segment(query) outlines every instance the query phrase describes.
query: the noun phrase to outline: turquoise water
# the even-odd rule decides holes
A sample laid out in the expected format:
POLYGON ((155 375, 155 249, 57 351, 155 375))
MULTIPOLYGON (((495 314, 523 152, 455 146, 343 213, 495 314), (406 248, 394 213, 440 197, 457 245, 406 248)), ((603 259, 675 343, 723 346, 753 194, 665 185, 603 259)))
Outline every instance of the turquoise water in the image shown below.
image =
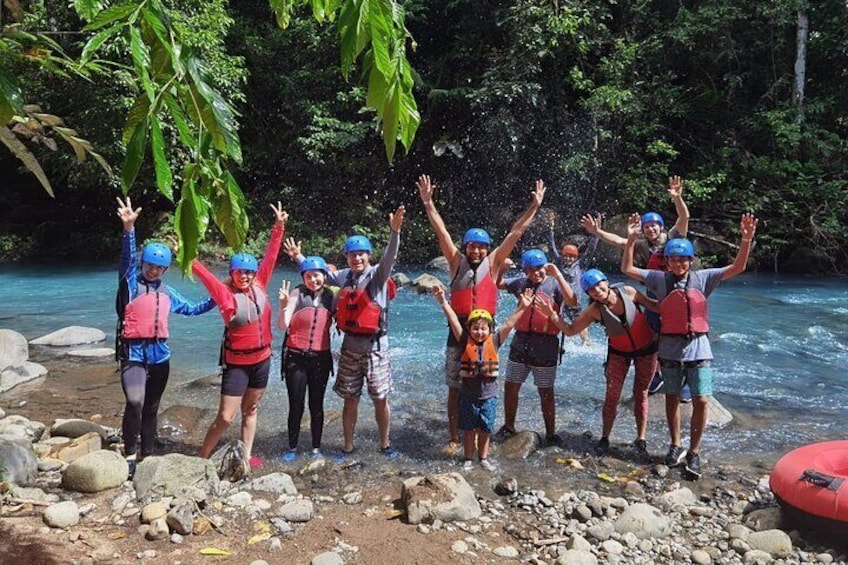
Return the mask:
MULTIPOLYGON (((723 430, 709 429, 703 448, 728 456, 778 453, 815 440, 848 438, 848 418, 843 417, 848 399, 848 286, 843 278, 796 278, 746 274, 722 285, 710 299, 715 359, 716 397, 737 416, 735 422, 723 430)), ((396 390, 392 397, 394 442, 406 452, 434 455, 447 438, 442 367, 446 324, 434 300, 404 288, 393 303, 389 330, 396 390)), ((114 336, 114 294, 117 276, 114 269, 60 269, 4 267, 0 270, 0 284, 6 293, 0 305, 0 327, 13 329, 31 339, 68 325, 95 326, 107 332, 110 347, 114 336)), ((602 369, 605 353, 601 328, 591 329, 593 344, 584 348, 577 339, 567 340, 556 386, 559 433, 567 437, 578 437, 588 430, 598 436, 604 388, 602 369)), ((215 373, 221 332, 221 317, 214 311, 200 318, 171 317, 172 381, 162 405, 181 404, 215 407, 218 403, 214 390, 181 388, 176 385, 215 373)), ((269 389, 262 406, 259 445, 273 445, 284 428, 286 409, 285 389, 279 379, 279 349, 277 345, 269 389)), ((535 388, 529 383, 523 387, 519 416, 519 428, 543 430, 535 388)), ((622 406, 614 434, 614 442, 629 443, 634 435, 631 411, 622 406)), ((366 445, 376 437, 369 401, 362 404, 357 437, 366 445)), ((192 300, 204 296, 203 287, 172 272, 165 279, 192 300)), ((652 451, 664 451, 668 441, 664 422, 654 418, 648 430, 652 451)), ((325 446, 329 449, 340 446, 339 421, 328 423, 325 446)), ((275 293, 282 279, 296 280, 294 271, 279 269, 271 287, 275 293)), ((514 306, 514 298, 502 295, 499 319, 503 319, 514 306)), ((328 391, 326 409, 339 412, 341 400, 328 391)), ((339 338, 334 337, 334 349, 338 349, 339 338)), ((276 344, 283 337, 276 331, 276 344)))

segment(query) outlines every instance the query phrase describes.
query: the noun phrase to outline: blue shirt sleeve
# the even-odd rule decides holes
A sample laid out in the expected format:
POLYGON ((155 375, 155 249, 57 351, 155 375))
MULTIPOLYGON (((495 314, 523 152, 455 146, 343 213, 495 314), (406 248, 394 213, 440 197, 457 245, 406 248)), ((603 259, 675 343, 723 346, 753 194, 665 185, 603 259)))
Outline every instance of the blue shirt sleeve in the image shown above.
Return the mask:
MULTIPOLYGON (((552 228, 549 232, 549 236, 550 252, 553 258, 557 260, 561 257, 558 251, 556 242, 555 237, 555 233, 552 228)), ((558 261, 554 261, 555 263, 558 261)))
POLYGON ((130 299, 134 298, 137 294, 138 257, 136 247, 135 230, 129 232, 125 231, 122 232, 122 250, 120 270, 120 277, 127 281, 130 299))
POLYGON ((527 279, 523 275, 518 277, 509 278, 503 280, 505 288, 510 294, 517 295, 523 290, 524 284, 527 279))
POLYGON ((196 316, 207 312, 215 308, 216 304, 210 296, 198 302, 190 302, 171 286, 167 286, 168 293, 171 299, 171 312, 187 316, 196 316))

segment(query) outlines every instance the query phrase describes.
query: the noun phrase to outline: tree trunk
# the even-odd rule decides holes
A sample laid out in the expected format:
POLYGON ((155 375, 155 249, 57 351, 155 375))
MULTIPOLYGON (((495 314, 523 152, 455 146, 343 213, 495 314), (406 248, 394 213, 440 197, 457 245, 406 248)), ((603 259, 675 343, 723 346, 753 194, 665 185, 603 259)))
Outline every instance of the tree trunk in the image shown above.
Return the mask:
POLYGON ((797 108, 799 121, 803 119, 804 111, 803 107, 806 70, 806 60, 809 31, 809 18, 804 8, 799 8, 797 12, 796 55, 794 70, 793 101, 797 108))

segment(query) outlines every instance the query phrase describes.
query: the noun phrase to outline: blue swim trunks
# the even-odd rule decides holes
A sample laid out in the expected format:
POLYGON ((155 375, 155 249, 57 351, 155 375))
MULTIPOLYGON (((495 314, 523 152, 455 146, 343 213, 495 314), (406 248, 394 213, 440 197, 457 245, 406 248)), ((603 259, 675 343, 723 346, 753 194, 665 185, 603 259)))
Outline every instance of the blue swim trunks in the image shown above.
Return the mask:
POLYGON ((459 410, 459 428, 464 431, 469 431, 478 429, 488 433, 492 433, 494 429, 497 409, 497 397, 480 400, 470 398, 464 395, 460 395, 459 410))
POLYGON ((692 396, 713 396, 713 374, 711 370, 709 361, 690 362, 684 365, 671 361, 659 359, 664 383, 663 393, 667 394, 680 395, 684 382, 689 385, 692 396))

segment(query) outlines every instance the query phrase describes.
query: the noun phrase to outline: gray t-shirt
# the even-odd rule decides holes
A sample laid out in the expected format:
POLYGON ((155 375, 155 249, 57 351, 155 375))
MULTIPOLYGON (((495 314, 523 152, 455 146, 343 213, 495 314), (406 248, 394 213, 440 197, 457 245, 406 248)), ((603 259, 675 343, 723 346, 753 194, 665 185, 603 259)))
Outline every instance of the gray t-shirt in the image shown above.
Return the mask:
MULTIPOLYGON (((685 336, 669 335, 661 335, 659 341, 658 358, 667 360, 685 362, 691 361, 712 360, 713 356, 708 335, 702 335, 691 338, 685 336)), ((700 290, 706 298, 718 287, 727 268, 704 269, 692 271, 696 274, 689 283, 689 288, 700 290)), ((636 269, 640 276, 644 278, 646 289, 661 301, 667 295, 666 280, 666 273, 659 271, 636 269)), ((670 275, 674 283, 670 290, 686 288, 686 277, 678 279, 670 275)))

